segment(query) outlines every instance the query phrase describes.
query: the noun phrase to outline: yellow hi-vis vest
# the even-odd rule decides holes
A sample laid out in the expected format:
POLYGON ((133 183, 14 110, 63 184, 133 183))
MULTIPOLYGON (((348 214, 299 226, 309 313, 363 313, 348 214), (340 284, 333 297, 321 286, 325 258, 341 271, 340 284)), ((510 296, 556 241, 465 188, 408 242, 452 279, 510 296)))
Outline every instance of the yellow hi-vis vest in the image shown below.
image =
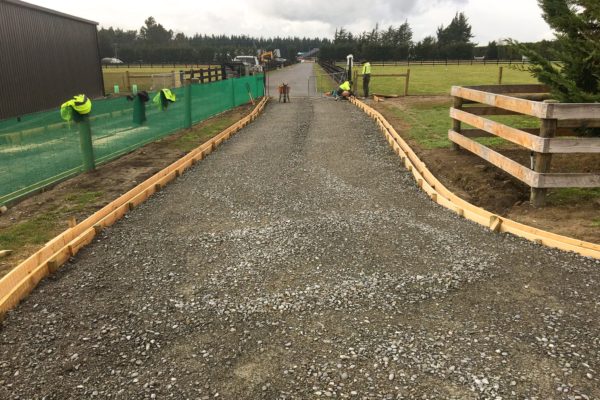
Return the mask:
POLYGON ((158 105, 160 105, 160 101, 161 93, 164 95, 165 99, 169 101, 170 102, 175 102, 176 100, 176 95, 170 91, 170 89, 165 88, 161 90, 160 90, 153 99, 153 102, 158 105))
POLYGON ((81 115, 85 115, 90 113, 92 109, 92 101, 83 94, 75 96, 71 99, 61 105, 61 116, 64 120, 69 121, 72 119, 72 112, 74 111, 81 115))
POLYGON ((339 88, 345 91, 350 91, 351 89, 351 87, 349 81, 346 81, 340 85, 339 88))
POLYGON ((371 74, 371 64, 368 62, 367 62, 363 64, 362 73, 364 75, 371 74))

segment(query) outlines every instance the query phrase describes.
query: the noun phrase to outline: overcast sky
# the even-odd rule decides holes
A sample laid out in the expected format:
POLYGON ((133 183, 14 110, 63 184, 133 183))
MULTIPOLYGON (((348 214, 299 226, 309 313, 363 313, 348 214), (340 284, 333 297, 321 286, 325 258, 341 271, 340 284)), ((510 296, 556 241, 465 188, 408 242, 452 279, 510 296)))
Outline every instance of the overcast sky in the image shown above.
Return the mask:
POLYGON ((382 27, 399 24, 407 20, 412 28, 415 40, 419 40, 428 35, 434 35, 438 26, 448 24, 456 12, 465 12, 473 28, 474 41, 481 44, 502 38, 512 38, 522 41, 535 41, 552 38, 552 33, 543 19, 536 0, 348 0, 338 1, 316 0, 242 0, 210 1, 175 0, 167 1, 143 0, 110 0, 94 1, 50 0, 28 0, 32 3, 98 22, 103 27, 111 26, 126 29, 139 29, 148 16, 152 16, 166 28, 189 35, 196 33, 209 34, 245 34, 253 36, 299 36, 332 38, 336 27, 342 26, 356 33, 372 29, 377 22, 382 27))

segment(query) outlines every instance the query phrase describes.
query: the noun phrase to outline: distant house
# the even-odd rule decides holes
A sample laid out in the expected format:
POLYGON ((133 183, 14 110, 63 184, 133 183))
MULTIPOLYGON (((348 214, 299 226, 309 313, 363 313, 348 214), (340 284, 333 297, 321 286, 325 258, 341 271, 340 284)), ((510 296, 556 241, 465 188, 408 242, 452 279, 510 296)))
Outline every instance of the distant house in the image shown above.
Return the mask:
POLYGON ((84 93, 90 98, 103 97, 103 80, 97 38, 97 23, 68 15, 17 0, 0 0, 0 86, 4 92, 0 99, 0 120, 33 112, 59 107, 62 102, 76 94, 84 93))

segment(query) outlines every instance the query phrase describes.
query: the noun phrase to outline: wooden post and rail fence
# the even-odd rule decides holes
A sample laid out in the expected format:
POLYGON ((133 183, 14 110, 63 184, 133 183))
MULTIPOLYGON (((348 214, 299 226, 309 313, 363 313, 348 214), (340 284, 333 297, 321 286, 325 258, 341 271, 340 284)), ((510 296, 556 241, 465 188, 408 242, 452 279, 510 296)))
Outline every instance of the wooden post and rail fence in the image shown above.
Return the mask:
POLYGON ((146 73, 132 72, 128 70, 120 72, 104 71, 105 89, 110 89, 117 84, 122 92, 133 92, 133 85, 137 85, 138 89, 143 90, 151 90, 153 78, 161 77, 165 83, 164 87, 177 88, 182 86, 189 81, 196 83, 208 83, 222 80, 228 77, 221 66, 209 67, 160 73, 146 73))
MULTIPOLYGON (((403 95, 408 96, 409 85, 410 77, 410 68, 408 68, 405 74, 371 74, 371 78, 405 78, 404 92, 403 95)), ((362 81, 363 74, 359 74, 358 71, 354 71, 354 75, 353 79, 355 87, 358 88, 359 77, 362 81)))
POLYGON ((600 137, 581 137, 576 128, 600 128, 600 104, 569 104, 550 101, 549 88, 543 85, 490 85, 492 86, 452 87, 451 95, 454 99, 453 106, 450 110, 450 116, 453 120, 453 128, 447 133, 455 149, 463 148, 486 160, 531 187, 530 202, 537 207, 545 205, 547 189, 552 188, 593 188, 600 187, 600 172, 592 173, 564 173, 550 172, 552 154, 600 154, 600 137), (529 168, 472 139, 476 137, 491 137, 499 137, 530 150, 533 156, 533 168, 529 168), (540 120, 540 129, 514 128, 484 117, 491 115, 524 115, 536 117, 540 120), (461 123, 469 124, 473 129, 462 129, 461 123))

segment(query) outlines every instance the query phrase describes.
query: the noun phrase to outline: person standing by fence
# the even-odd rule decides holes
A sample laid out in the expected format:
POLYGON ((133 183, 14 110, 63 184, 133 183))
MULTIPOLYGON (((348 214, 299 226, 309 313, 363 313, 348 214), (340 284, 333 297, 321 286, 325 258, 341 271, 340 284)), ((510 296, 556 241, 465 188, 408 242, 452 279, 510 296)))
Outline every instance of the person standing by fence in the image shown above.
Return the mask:
POLYGON ((363 93, 365 98, 368 98, 369 94, 369 86, 371 75, 371 65, 369 61, 365 59, 363 59, 362 64, 363 86, 363 93))

